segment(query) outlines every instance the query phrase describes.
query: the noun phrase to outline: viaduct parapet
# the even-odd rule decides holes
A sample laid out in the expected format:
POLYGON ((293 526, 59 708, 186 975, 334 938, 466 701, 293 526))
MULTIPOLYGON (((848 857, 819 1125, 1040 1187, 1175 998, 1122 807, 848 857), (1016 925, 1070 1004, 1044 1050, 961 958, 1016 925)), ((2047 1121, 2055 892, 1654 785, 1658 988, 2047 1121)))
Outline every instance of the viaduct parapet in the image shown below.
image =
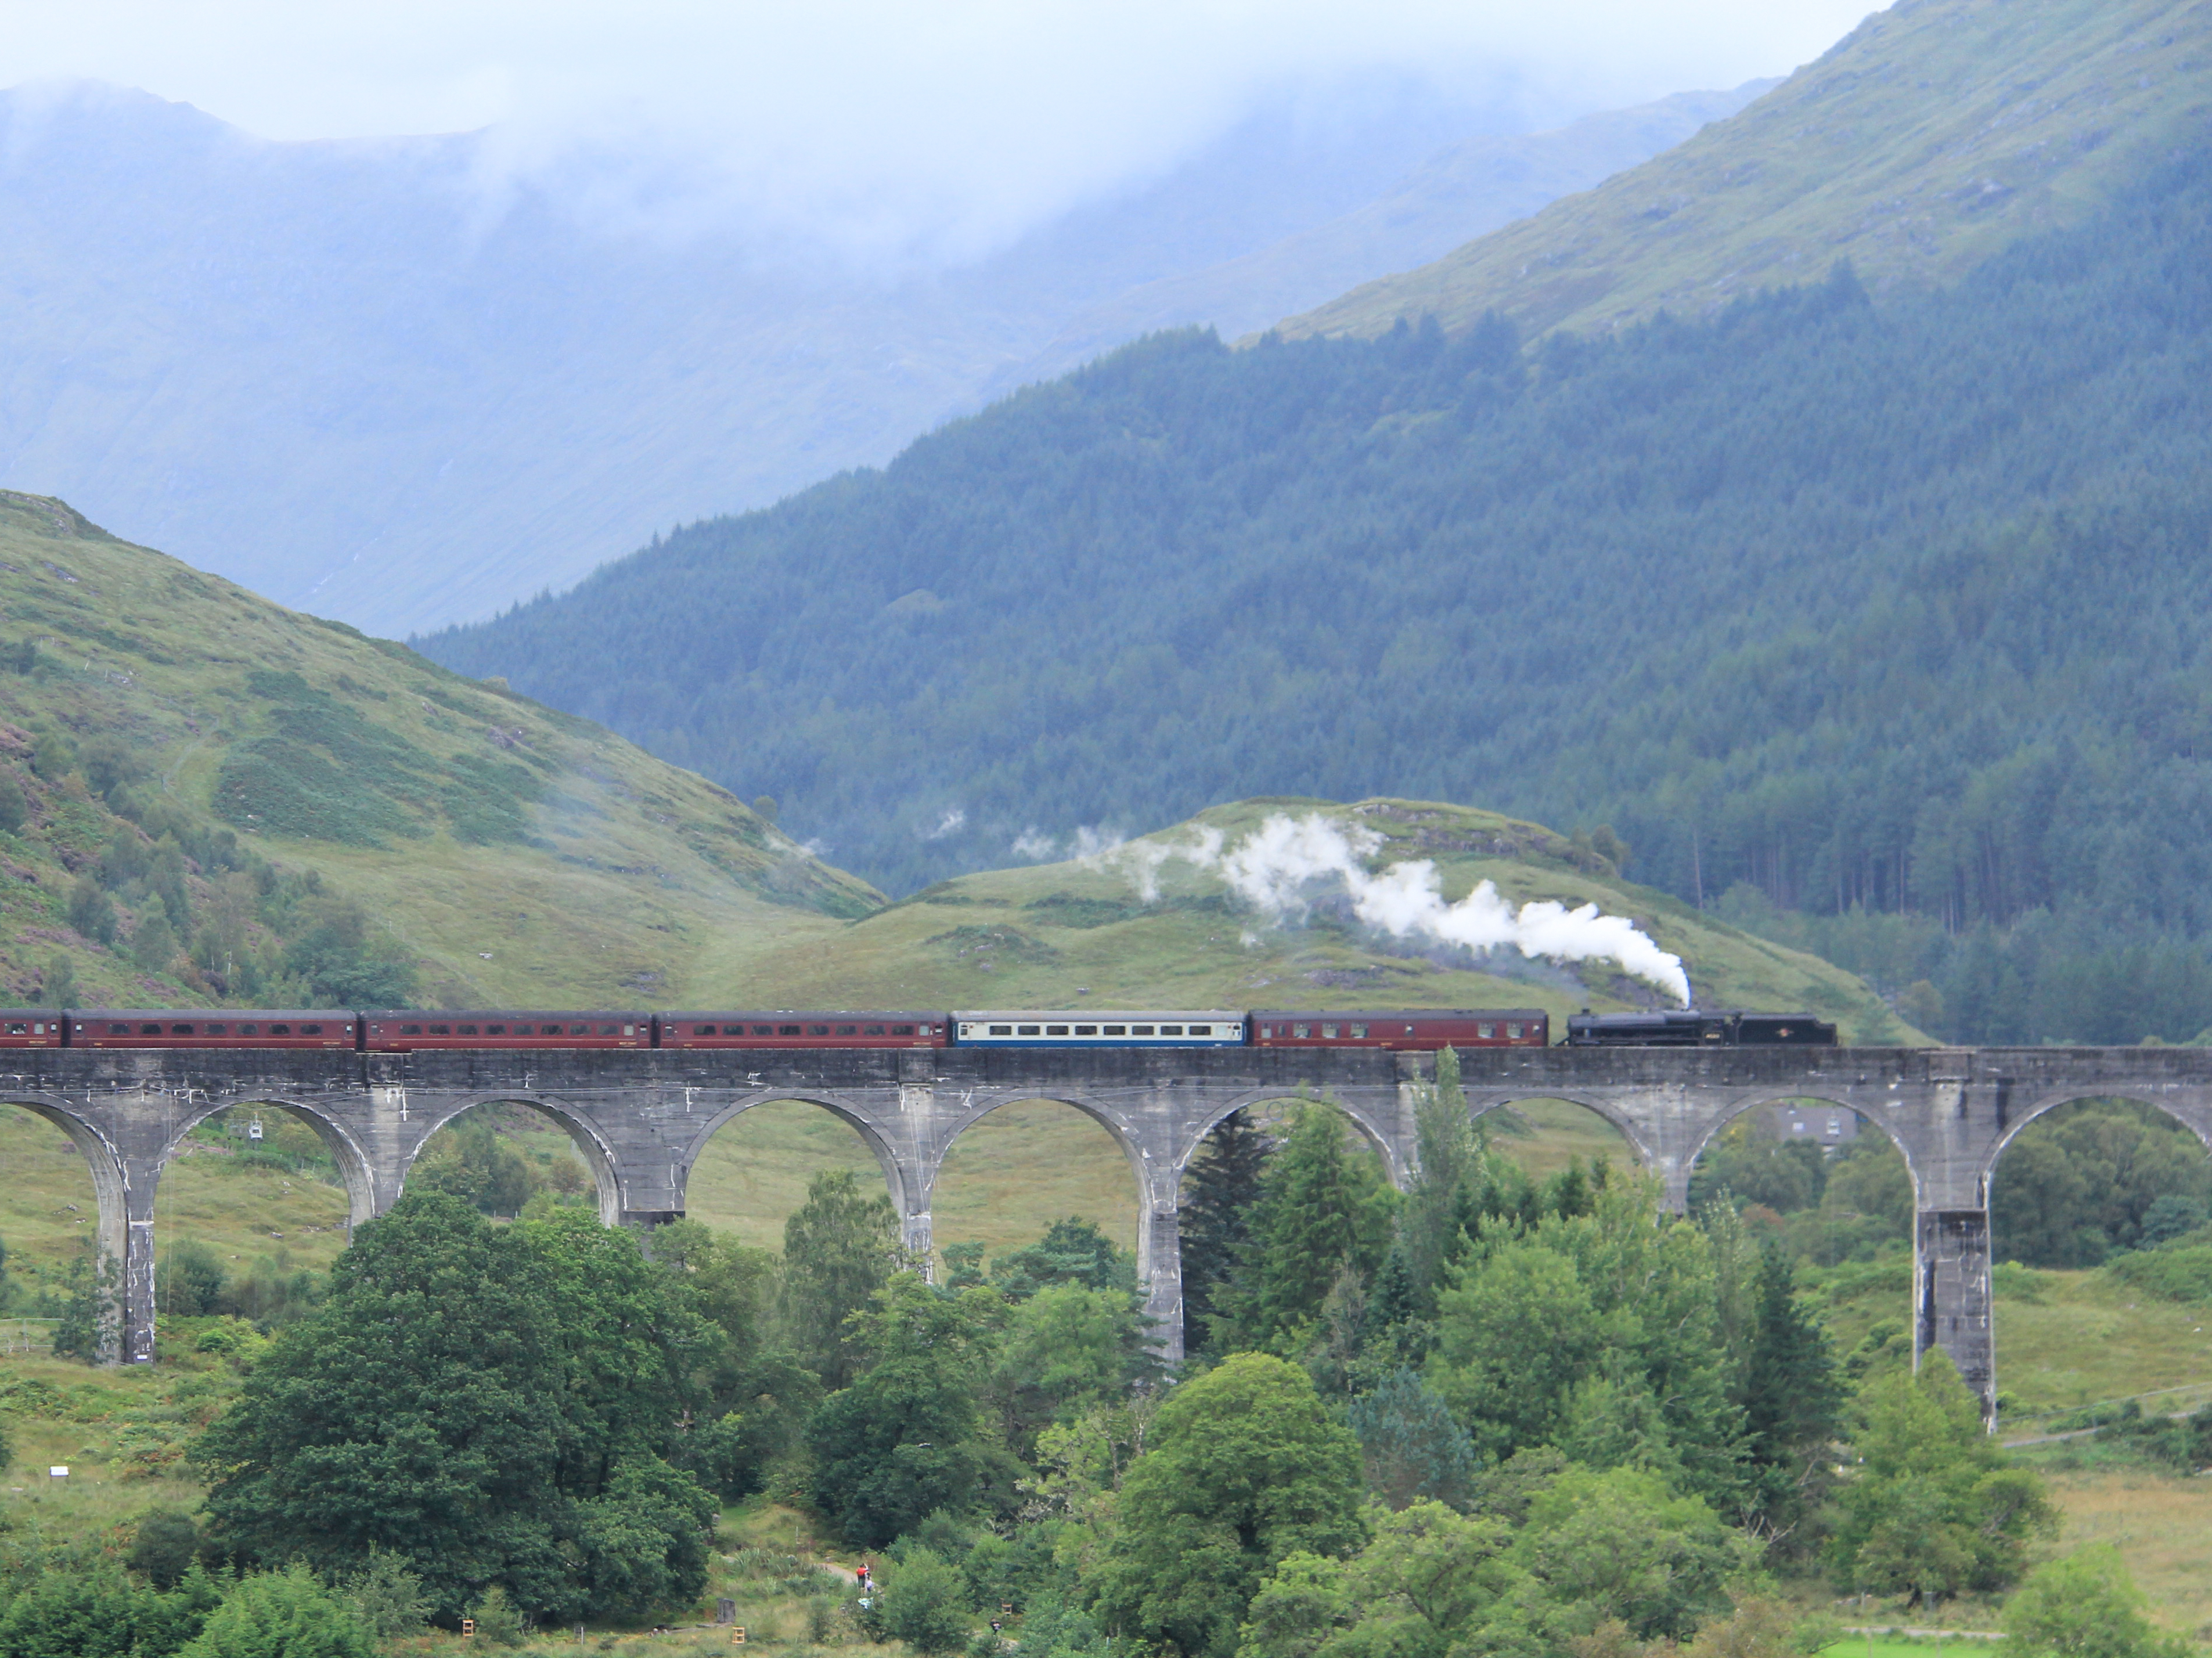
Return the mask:
MULTIPOLYGON (((112 1351, 125 1363, 153 1358, 155 1192, 188 1130, 215 1112, 245 1104, 287 1110, 314 1127, 342 1169, 356 1224, 390 1207, 429 1135, 473 1106, 507 1102, 540 1111, 566 1128, 594 1173, 603 1221, 646 1226, 683 1215, 689 1175, 711 1134, 747 1108, 782 1099, 812 1102, 851 1124, 877 1156, 911 1249, 931 1247, 931 1197, 946 1152, 960 1133, 998 1106, 1035 1098, 1064 1102, 1100 1122, 1127 1155, 1140 1203, 1137 1266, 1169 1357, 1181 1357, 1179 1212, 1182 1174, 1205 1135, 1231 1111, 1311 1090, 1346 1108, 1402 1186, 1415 1166, 1414 1102, 1435 1056, 1374 1050, 1245 1048, 458 1052, 392 1055, 214 1050, 16 1050, 0 1057, 0 1101, 33 1111, 67 1132, 92 1167, 102 1250, 122 1266, 112 1351)), ((1743 1112, 1784 1101, 1820 1101, 1856 1111, 1903 1151, 1915 1191, 1914 1351, 1943 1348, 1993 1414, 1995 1390, 1988 1197, 1996 1158, 2012 1135, 2045 1109, 2081 1098, 2128 1097, 2163 1108, 2212 1145, 2212 1050, 2187 1048, 1857 1049, 1553 1048, 1467 1051, 1462 1080, 1472 1113, 1553 1097, 1584 1105, 1617 1127, 1680 1212, 1697 1155, 1711 1136, 1743 1112)))

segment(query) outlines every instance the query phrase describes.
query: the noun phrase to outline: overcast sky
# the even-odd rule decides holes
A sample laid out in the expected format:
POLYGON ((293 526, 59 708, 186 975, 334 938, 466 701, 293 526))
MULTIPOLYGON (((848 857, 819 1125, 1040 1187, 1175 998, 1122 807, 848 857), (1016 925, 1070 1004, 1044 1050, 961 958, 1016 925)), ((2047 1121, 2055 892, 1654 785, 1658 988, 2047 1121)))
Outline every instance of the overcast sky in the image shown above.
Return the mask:
POLYGON ((1525 87, 1529 110, 1562 115, 1785 72, 1821 53, 1871 9, 1865 0, 0 0, 0 87, 88 78, 188 102, 264 137, 291 139, 495 130, 501 165, 520 171, 575 167, 578 156, 653 156, 652 180, 622 186, 634 198, 684 199, 692 211, 802 212, 837 220, 856 242, 930 240, 949 252, 978 251, 1065 207, 1157 170, 1231 124, 1271 90, 1374 70, 1525 87))

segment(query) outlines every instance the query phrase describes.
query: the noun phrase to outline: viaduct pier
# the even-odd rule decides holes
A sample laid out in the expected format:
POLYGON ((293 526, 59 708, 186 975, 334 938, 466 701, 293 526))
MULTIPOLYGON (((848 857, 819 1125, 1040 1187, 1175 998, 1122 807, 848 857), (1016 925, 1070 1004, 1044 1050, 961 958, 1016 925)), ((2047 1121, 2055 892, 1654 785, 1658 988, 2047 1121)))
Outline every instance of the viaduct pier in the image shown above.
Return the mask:
MULTIPOLYGON (((593 1172, 604 1223, 647 1226, 683 1215, 689 1175, 711 1134, 749 1108, 783 1099, 815 1102, 854 1127, 878 1157, 911 1249, 931 1246, 931 1196, 946 1152, 961 1133, 999 1106, 1036 1098, 1066 1103, 1102 1124, 1127 1157, 1140 1206, 1137 1269, 1171 1358, 1181 1350, 1179 1206, 1184 1169, 1208 1132, 1231 1112, 1311 1090, 1341 1104, 1402 1186, 1414 1169, 1414 1102, 1435 1056, 1370 1049, 1228 1048, 444 1052, 404 1054, 228 1050, 15 1050, 0 1058, 0 1098, 57 1124, 87 1157, 98 1199, 100 1245, 122 1268, 114 1354, 125 1363, 153 1358, 156 1187, 188 1131, 211 1114, 241 1104, 286 1110, 313 1127, 342 1170, 356 1224, 390 1207, 429 1135, 473 1106, 505 1102, 538 1110, 566 1129, 593 1172)), ((1991 1413, 1996 1393, 1988 1199, 1996 1160, 2013 1134, 2043 1112, 2075 1099, 2124 1097, 2160 1108, 2212 1145, 2212 1050, 2193 1048, 1550 1048, 1474 1049, 1462 1054, 1462 1084, 1472 1114, 1526 1100, 1566 1099, 1614 1124, 1680 1212, 1698 1151, 1741 1113, 1783 1102, 1819 1102, 1851 1109, 1899 1147, 1911 1174, 1917 1211, 1912 1321, 1916 1355, 1941 1346, 1991 1413)))

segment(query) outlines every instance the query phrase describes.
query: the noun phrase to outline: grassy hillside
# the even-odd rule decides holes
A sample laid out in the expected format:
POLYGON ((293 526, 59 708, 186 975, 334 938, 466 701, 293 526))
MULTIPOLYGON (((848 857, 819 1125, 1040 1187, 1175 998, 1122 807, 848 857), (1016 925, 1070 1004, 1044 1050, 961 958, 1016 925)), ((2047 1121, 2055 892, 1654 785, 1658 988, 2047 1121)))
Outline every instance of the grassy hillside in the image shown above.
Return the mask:
POLYGON ((1190 844, 1201 829, 1218 830, 1233 849, 1268 817, 1314 817, 1373 832, 1382 843, 1368 861, 1373 872, 1419 858, 1434 861, 1448 902, 1488 878, 1511 903, 1547 899, 1631 917, 1664 949, 1683 957, 1705 1004, 1810 1009, 1838 1021, 1848 1042, 1921 1042, 1862 982, 1814 957, 1754 938, 1665 895, 1589 871, 1592 858, 1556 831, 1482 811, 1431 802, 1372 799, 1346 806, 1322 800, 1261 799, 1219 807, 1107 854, 967 876, 942 883, 825 936, 750 955, 752 969, 803 1003, 840 998, 845 1005, 1127 1006, 1542 1006, 1559 1018, 1578 1008, 1652 1005, 1657 994, 1601 963, 1575 971, 1504 952, 1481 962, 1427 943, 1385 941, 1331 908, 1327 890, 1297 924, 1271 925, 1233 900, 1223 876, 1176 859, 1152 866, 1144 853, 1190 844))
POLYGON ((1432 315, 1455 331, 1496 307, 1529 330, 1603 331, 1664 307, 1694 315, 1759 287, 1806 281, 1846 258, 1875 291, 1947 283, 2022 234, 2081 222, 2152 155, 2198 142, 2212 94, 2212 10, 2192 0, 1910 0, 1873 15, 1842 43, 1741 112, 1654 159, 1419 268, 1368 283, 1277 326, 1282 336, 1381 333, 1399 319, 1432 315))
POLYGON ((702 949, 730 956, 872 909, 879 895, 816 859, 726 792, 658 761, 586 722, 449 673, 404 648, 293 611, 101 531, 59 502, 0 494, 0 769, 23 793, 20 823, 0 836, 0 985, 18 1002, 35 999, 58 961, 71 967, 83 1005, 203 1004, 236 994, 256 959, 290 992, 346 990, 345 974, 313 958, 332 901, 354 902, 337 926, 368 921, 368 959, 390 958, 412 975, 416 999, 434 1005, 625 1005, 696 998, 702 949), (113 909, 110 939, 70 922, 70 901, 82 877, 97 881, 113 909), (141 930, 158 907, 179 947, 164 960, 148 958, 141 930))

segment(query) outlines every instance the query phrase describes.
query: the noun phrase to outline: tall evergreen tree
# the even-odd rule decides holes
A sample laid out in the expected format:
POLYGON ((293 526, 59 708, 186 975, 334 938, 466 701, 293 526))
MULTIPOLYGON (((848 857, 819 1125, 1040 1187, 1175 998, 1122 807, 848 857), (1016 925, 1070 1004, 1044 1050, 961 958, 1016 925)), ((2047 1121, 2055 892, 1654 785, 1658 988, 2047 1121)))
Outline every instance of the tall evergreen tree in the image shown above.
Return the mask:
POLYGON ((1246 1111, 1238 1110, 1227 1116, 1207 1135, 1188 1165, 1181 1212, 1181 1248, 1185 1349, 1195 1354, 1210 1343, 1220 1291, 1231 1275, 1248 1238, 1250 1210, 1260 1196, 1261 1176, 1271 1151, 1270 1139, 1246 1111))
POLYGON ((1839 1376, 1824 1329, 1796 1303, 1794 1267, 1779 1249, 1770 1245, 1763 1254, 1753 1297, 1754 1310, 1741 1376, 1741 1395, 1757 1525, 1770 1531, 1788 1531, 1802 1515, 1815 1472, 1825 1464, 1824 1449, 1839 1433, 1843 1394, 1839 1376))
POLYGON ((1447 1263, 1453 1256, 1472 1198, 1471 1188, 1480 1177, 1481 1157, 1462 1090, 1459 1057, 1449 1045, 1438 1053, 1434 1080, 1421 1086, 1415 1099, 1418 1166, 1400 1221, 1401 1246, 1416 1308, 1421 1316, 1433 1315, 1436 1294, 1447 1263))
POLYGON ((1372 1276, 1389 1249, 1396 1195, 1370 1157, 1354 1153, 1346 1144, 1350 1124, 1340 1109, 1327 1101, 1300 1100, 1292 1110, 1288 1133, 1264 1170, 1260 1198, 1250 1211, 1250 1230, 1232 1278, 1219 1296, 1216 1327, 1237 1345, 1289 1353, 1303 1346, 1340 1275, 1348 1268, 1364 1280, 1372 1276))

